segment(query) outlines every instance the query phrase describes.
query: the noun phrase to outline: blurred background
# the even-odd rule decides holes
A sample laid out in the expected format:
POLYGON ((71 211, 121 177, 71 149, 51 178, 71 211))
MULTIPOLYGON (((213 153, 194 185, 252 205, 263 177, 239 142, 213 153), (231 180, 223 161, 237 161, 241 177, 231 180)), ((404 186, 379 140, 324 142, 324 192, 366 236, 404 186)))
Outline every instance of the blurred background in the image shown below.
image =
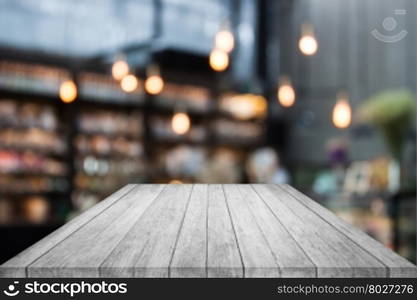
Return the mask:
POLYGON ((416 262, 416 103, 417 3, 413 0, 275 0, 196 0, 0 0, 0 236, 2 243, 0 258, 3 262, 128 183, 289 183, 411 261, 416 262))

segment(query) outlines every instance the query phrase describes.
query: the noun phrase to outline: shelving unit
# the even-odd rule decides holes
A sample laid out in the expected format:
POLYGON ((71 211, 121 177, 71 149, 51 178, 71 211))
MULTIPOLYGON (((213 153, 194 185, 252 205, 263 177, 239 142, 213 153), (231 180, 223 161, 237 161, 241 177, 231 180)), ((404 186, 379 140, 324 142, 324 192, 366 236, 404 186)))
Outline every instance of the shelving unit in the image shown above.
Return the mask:
POLYGON ((143 127, 142 112, 138 110, 114 109, 101 108, 92 110, 91 106, 80 105, 77 121, 76 132, 74 140, 75 148, 74 165, 75 163, 74 188, 72 199, 77 210, 81 211, 96 203, 106 196, 112 193, 127 182, 143 182, 145 175, 145 164, 143 140, 143 127), (97 128, 97 124, 101 124, 102 128, 97 128))
MULTIPOLYGON (((220 101, 223 94, 231 91, 219 90, 218 80, 210 76, 187 76, 166 71, 163 75, 167 89, 157 96, 147 94, 139 88, 133 95, 120 92, 119 86, 109 75, 102 72, 64 70, 55 72, 61 80, 70 76, 76 78, 79 85, 79 96, 73 104, 63 104, 58 97, 56 84, 42 90, 24 82, 17 85, 4 84, 5 73, 0 71, 0 116, 2 104, 9 103, 18 108, 27 105, 40 109, 46 108, 57 124, 50 128, 38 123, 15 122, 0 117, 0 155, 15 155, 14 161, 21 161, 15 169, 0 167, 0 229, 11 235, 26 230, 27 234, 36 230, 40 232, 58 227, 75 213, 80 212, 93 205, 128 182, 166 183, 171 182, 213 182, 209 174, 204 173, 205 168, 218 175, 214 181, 231 182, 247 182, 242 170, 248 154, 265 143, 266 119, 262 117, 242 119, 221 108, 220 101), (174 134, 170 126, 172 115, 179 111, 186 112, 191 120, 192 131, 183 135, 174 134), (15 133, 31 131, 31 135, 42 133, 32 144, 18 144, 8 141, 3 136, 9 129, 15 133), (31 221, 27 211, 41 209, 47 203, 48 217, 43 220, 31 221), (35 178, 38 186, 48 188, 27 190, 12 185, 35 178), (48 134, 58 136, 63 141, 57 149, 43 141, 48 134), (40 162, 36 163, 38 158, 55 163, 55 172, 44 168, 40 162), (241 132, 241 139, 227 132, 241 132), (56 163, 61 163, 64 171, 58 172, 56 163), (25 164, 24 157, 35 166, 25 164), (8 207, 5 203, 13 203, 13 208, 8 207), (118 121, 124 125, 113 127, 118 121), (93 126, 88 127, 88 117, 93 126), (209 168, 207 161, 214 162, 209 168), (28 208, 31 202, 34 208, 28 208)), ((367 199, 378 196, 383 199, 385 210, 378 215, 365 217, 371 225, 376 220, 394 228, 394 236, 376 237, 387 245, 395 248, 405 255, 416 252, 403 242, 416 234, 407 229, 414 225, 407 223, 414 218, 401 217, 393 221, 392 214, 413 211, 410 203, 391 208, 387 195, 366 195, 367 199)), ((344 210, 355 208, 354 214, 363 209, 370 211, 371 201, 364 203, 360 200, 334 204, 333 209, 342 215, 344 210)), ((372 234, 364 224, 356 224, 372 234)), ((15 141, 25 141, 22 134, 15 141)), ((44 82, 37 77, 37 84, 44 82)), ((11 110, 8 115, 15 115, 11 110)))
POLYGON ((210 115, 214 113, 213 98, 213 87, 203 78, 189 78, 185 79, 173 73, 169 74, 162 75, 166 78, 164 89, 160 95, 147 95, 148 120, 147 144, 149 156, 153 166, 150 176, 150 181, 154 183, 181 182, 195 182, 197 174, 204 162, 204 157, 209 153, 211 136, 209 131, 208 124, 210 115), (179 135, 174 132, 171 127, 171 119, 174 113, 179 111, 186 112, 190 119, 191 123, 191 130, 183 135, 179 135), (196 100, 197 105, 193 105, 192 98, 187 94, 187 90, 191 94, 197 95, 196 100), (174 159, 174 166, 170 165, 168 157, 176 157, 179 159, 174 159), (186 85, 180 81, 190 83, 186 85), (174 173, 172 169, 177 169, 174 173))
MULTIPOLYGON (((164 72, 165 86, 164 91, 158 96, 147 94, 139 87, 132 95, 121 91, 117 82, 101 70, 71 71, 61 67, 59 72, 54 69, 60 80, 73 77, 78 84, 79 92, 76 101, 70 104, 63 104, 57 96, 59 80, 54 80, 56 84, 45 91, 38 88, 25 89, 26 84, 18 84, 11 89, 5 72, 0 69, 1 79, 7 83, 0 86, 0 99, 9 99, 18 106, 27 102, 36 105, 52 107, 56 118, 61 124, 52 132, 62 138, 65 151, 54 151, 51 147, 41 148, 32 147, 30 151, 58 160, 64 161, 66 171, 63 177, 65 188, 55 191, 23 191, 19 193, 2 191, 2 198, 9 194, 17 194, 21 196, 42 196, 54 203, 62 203, 64 207, 58 207, 43 224, 65 221, 71 211, 80 212, 102 199, 127 182, 171 182, 172 180, 184 182, 196 182, 205 180, 201 171, 213 157, 231 159, 235 165, 241 165, 248 152, 261 145, 263 141, 243 142, 231 136, 220 136, 215 122, 225 122, 237 126, 244 126, 241 132, 245 133, 248 126, 259 126, 259 134, 263 132, 263 120, 253 120, 243 121, 220 109, 217 103, 220 93, 216 77, 197 74, 186 75, 170 71, 164 72), (183 135, 176 134, 171 130, 171 116, 178 111, 187 112, 192 124, 191 131, 183 135), (169 157, 170 164, 178 155, 183 157, 176 166, 182 172, 174 172, 165 157, 169 157), (190 161, 195 168, 180 167, 190 161), (199 154, 195 158, 187 156, 195 152, 199 154)), ((16 147, 0 143, 1 152, 16 147)), ((45 172, 41 169, 35 169, 32 175, 39 176, 45 172)), ((233 181, 242 181, 242 177, 232 176, 233 181)), ((19 61, 18 65, 25 69, 24 64, 19 61)), ((31 123, 30 130, 38 128, 31 123)), ((45 177, 57 175, 44 173, 45 177)), ((27 147, 23 144, 22 151, 26 151, 27 147)), ((41 77, 35 82, 43 82, 41 77)), ((55 65, 62 66, 59 60, 55 65)), ((15 125, 17 129, 25 126, 15 125)), ((44 71, 44 67, 37 65, 44 71)))
POLYGON ((34 101, 16 92, 10 93, 1 93, 0 100, 0 201, 1 208, 0 225, 8 227, 29 224, 37 224, 41 226, 53 222, 63 223, 63 215, 68 214, 70 207, 67 200, 68 186, 68 176, 66 142, 66 137, 59 121, 59 108, 56 104, 43 101, 34 101))
MULTIPOLYGON (((241 120, 221 110, 219 106, 219 96, 224 93, 219 87, 219 79, 213 76, 206 77, 180 74, 164 72, 163 77, 166 81, 167 88, 158 96, 148 95, 148 117, 150 128, 147 137, 147 145, 150 149, 150 158, 154 167, 150 181, 155 183, 178 182, 210 182, 211 178, 205 173, 204 169, 220 169, 210 171, 227 174, 229 166, 243 171, 242 167, 249 152, 263 145, 264 140, 240 142, 246 138, 236 139, 239 131, 232 136, 222 137, 216 129, 219 121, 223 120, 239 126, 245 125, 254 126, 259 126, 259 135, 264 137, 264 119, 241 120), (178 135, 174 133, 170 125, 172 115, 177 112, 186 112, 191 121, 192 127, 191 131, 183 135, 178 135), (197 104, 193 103, 196 98, 197 104)), ((246 182, 245 176, 232 174, 229 178, 224 177, 224 182, 246 182)), ((240 131, 243 135, 248 131, 244 128, 240 131)))

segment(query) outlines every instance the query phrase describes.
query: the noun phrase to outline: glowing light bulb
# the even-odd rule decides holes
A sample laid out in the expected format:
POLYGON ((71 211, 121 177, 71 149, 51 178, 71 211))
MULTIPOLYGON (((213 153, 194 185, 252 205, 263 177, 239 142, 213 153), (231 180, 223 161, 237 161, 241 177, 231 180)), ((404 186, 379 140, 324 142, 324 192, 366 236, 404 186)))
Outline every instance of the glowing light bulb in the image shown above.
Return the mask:
POLYGON ((59 92, 60 99, 65 103, 70 103, 74 101, 76 99, 77 95, 77 87, 75 83, 71 80, 67 80, 67 81, 62 82, 59 92))
POLYGON ((155 95, 160 93, 163 89, 164 85, 164 82, 160 75, 152 75, 147 78, 145 82, 145 88, 148 93, 151 94, 155 95))
POLYGON ((234 46, 234 37, 232 33, 230 31, 226 30, 222 30, 218 32, 217 33, 215 37, 215 48, 223 51, 227 53, 231 52, 233 50, 234 46))
POLYGON ((298 45, 300 50, 304 55, 308 55, 309 56, 313 55, 317 52, 318 48, 318 44, 316 39, 314 33, 312 25, 308 24, 303 24, 302 29, 302 35, 299 41, 298 45))
POLYGON ((291 107, 295 102, 295 91, 289 79, 288 78, 284 78, 280 80, 280 84, 278 90, 277 96, 280 104, 285 107, 291 107))
POLYGON ((339 98, 338 99, 333 109, 332 116, 332 120, 334 124, 337 128, 343 129, 348 127, 351 123, 352 115, 352 113, 350 105, 348 101, 348 98, 346 93, 340 93, 337 98, 339 98))
POLYGON ((136 89, 138 85, 138 81, 136 77, 135 76, 130 74, 130 75, 125 76, 121 81, 121 87, 123 91, 128 92, 132 92, 136 89))
POLYGON ((122 60, 118 60, 116 61, 115 61, 112 67, 112 75, 114 79, 119 80, 123 79, 129 72, 129 67, 126 61, 122 60))
POLYGON ((318 46, 316 39, 312 36, 304 36, 300 39, 299 43, 299 47, 302 53, 309 56, 313 55, 317 52, 318 46))
POLYGON ((227 53, 219 49, 213 49, 210 54, 209 61, 210 65, 212 69, 218 72, 223 71, 228 67, 229 63, 229 58, 227 53))
POLYGON ((172 119, 172 128, 175 133, 180 135, 184 134, 189 131, 191 124, 189 116, 185 113, 175 113, 172 119))

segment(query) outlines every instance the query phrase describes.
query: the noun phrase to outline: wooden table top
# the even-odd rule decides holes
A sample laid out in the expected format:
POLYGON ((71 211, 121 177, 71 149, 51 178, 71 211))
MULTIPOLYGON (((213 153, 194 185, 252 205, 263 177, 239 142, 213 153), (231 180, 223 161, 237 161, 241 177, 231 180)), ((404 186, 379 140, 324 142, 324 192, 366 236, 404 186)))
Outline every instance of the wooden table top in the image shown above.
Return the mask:
POLYGON ((0 277, 375 277, 417 277, 417 267, 349 224, 315 202, 288 185, 202 184, 157 185, 145 184, 137 185, 129 184, 4 264, 0 268, 0 277))

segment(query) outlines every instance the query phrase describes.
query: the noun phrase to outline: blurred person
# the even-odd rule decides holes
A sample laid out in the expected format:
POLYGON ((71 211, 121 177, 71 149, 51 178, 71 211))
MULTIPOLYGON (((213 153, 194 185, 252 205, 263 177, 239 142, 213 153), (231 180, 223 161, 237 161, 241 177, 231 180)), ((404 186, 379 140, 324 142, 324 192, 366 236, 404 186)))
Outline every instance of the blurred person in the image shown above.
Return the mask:
POLYGON ((250 182, 257 183, 277 183, 275 184, 290 183, 290 177, 286 169, 280 165, 280 160, 279 156, 275 150, 269 147, 268 147, 258 149, 251 153, 247 162, 246 167, 250 182))
POLYGON ((203 168, 198 177, 200 182, 209 183, 238 183, 242 181, 242 174, 240 166, 240 160, 238 155, 233 151, 224 148, 220 148, 215 152, 213 156, 210 160, 206 162, 203 168))

